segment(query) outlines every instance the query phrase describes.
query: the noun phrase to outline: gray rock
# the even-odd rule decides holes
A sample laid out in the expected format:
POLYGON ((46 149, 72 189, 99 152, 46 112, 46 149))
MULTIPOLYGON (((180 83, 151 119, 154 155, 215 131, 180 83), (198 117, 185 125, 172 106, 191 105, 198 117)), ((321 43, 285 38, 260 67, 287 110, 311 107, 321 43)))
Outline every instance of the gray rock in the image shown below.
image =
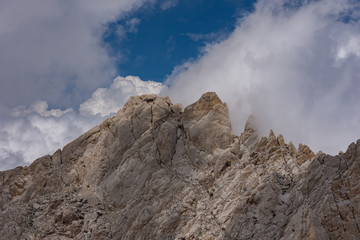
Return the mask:
POLYGON ((131 97, 122 109, 113 117, 106 120, 50 156, 39 158, 28 167, 20 167, 0 173, 0 239, 285 239, 360 239, 360 141, 351 144, 346 152, 335 156, 320 153, 316 155, 305 145, 301 144, 297 150, 291 142, 287 144, 281 134, 277 138, 272 130, 268 137, 258 135, 255 117, 250 117, 241 136, 236 136, 232 133, 226 105, 213 93, 206 93, 195 103, 185 108, 184 113, 180 104, 173 105, 169 98, 150 95, 131 97))
POLYGON ((214 92, 210 92, 204 94, 197 102, 185 108, 182 118, 182 121, 184 125, 185 132, 193 144, 199 149, 208 153, 212 153, 216 148, 220 148, 224 149, 229 147, 234 140, 234 136, 231 130, 231 125, 226 104, 222 102, 214 92), (213 139, 217 139, 217 141, 213 141, 213 139))

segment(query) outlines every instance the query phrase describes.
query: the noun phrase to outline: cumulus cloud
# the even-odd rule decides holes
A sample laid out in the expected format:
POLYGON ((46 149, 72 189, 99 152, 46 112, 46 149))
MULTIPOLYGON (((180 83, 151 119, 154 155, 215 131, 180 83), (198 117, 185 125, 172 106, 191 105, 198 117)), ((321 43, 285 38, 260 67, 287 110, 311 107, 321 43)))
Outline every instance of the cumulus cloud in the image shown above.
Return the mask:
POLYGON ((94 115, 98 114, 103 117, 115 112, 124 105, 127 100, 130 96, 152 93, 157 94, 164 88, 163 84, 158 82, 150 81, 142 81, 139 77, 133 76, 122 77, 118 76, 120 77, 115 78, 113 84, 108 88, 99 88, 92 94, 91 98, 86 101, 80 105, 80 112, 84 115, 94 115))
POLYGON ((65 110, 57 109, 52 109, 48 110, 48 103, 45 101, 36 101, 36 102, 32 104, 29 108, 25 108, 27 107, 23 105, 20 105, 11 110, 10 115, 10 116, 15 117, 24 117, 31 113, 36 113, 40 115, 42 117, 61 117, 61 116, 71 112, 73 111, 72 107, 65 110))
MULTIPOLYGON (((48 102, 52 106, 62 107, 69 106, 77 106, 87 98, 96 88, 110 84, 112 79, 115 75, 114 59, 110 57, 102 40, 102 35, 106 28, 106 24, 121 18, 129 12, 137 9, 146 3, 154 3, 154 0, 77 0, 69 1, 55 0, 51 1, 43 0, 25 1, 1 0, 0 5, 0 77, 1 81, 0 96, 0 102, 5 106, 10 108, 20 105, 31 103, 41 98, 48 102)), ((135 31, 137 23, 136 19, 129 22, 130 30, 135 31)))
POLYGON ((37 102, 28 109, 22 108, 17 108, 11 111, 13 114, 9 117, 3 117, 0 119, 1 123, 0 128, 0 171, 15 167, 21 165, 28 165, 34 160, 46 154, 51 154, 57 149, 62 147, 102 120, 99 116, 94 116, 90 118, 80 115, 71 109, 64 110, 54 109, 48 110, 46 106, 47 102, 37 102))
POLYGON ((347 36, 345 42, 341 44, 339 44, 337 51, 337 56, 336 54, 337 60, 342 61, 340 60, 346 59, 350 56, 353 55, 357 57, 360 57, 360 35, 356 34, 355 34, 351 36, 347 36))
POLYGON ((358 17, 359 2, 339 0, 305 1, 292 6, 290 1, 271 1, 259 0, 255 6, 255 11, 240 19, 233 33, 223 41, 207 45, 197 60, 188 62, 175 68, 167 83, 170 87, 163 93, 170 95, 174 101, 179 101, 186 105, 198 99, 201 93, 208 91, 216 91, 229 105, 233 128, 237 134, 241 131, 248 116, 254 114, 260 124, 262 134, 266 135, 271 128, 278 133, 283 133, 287 140, 310 145, 316 151, 321 150, 334 154, 341 150, 346 150, 347 145, 360 137, 360 110, 358 106, 360 99, 360 62, 358 17), (346 15, 347 21, 341 21, 346 15))
MULTIPOLYGON (((118 19, 126 12, 138 8, 146 0, 116 1, 78 0, 65 4, 61 1, 35 0, 31 2, 5 0, 0 3, 0 111, 0 170, 28 164, 35 159, 45 154, 50 154, 118 110, 129 96, 146 93, 157 93, 169 95, 174 102, 181 102, 186 105, 196 101, 205 91, 215 91, 228 103, 234 131, 240 133, 248 116, 254 113, 264 135, 272 128, 277 133, 283 133, 287 140, 306 143, 314 149, 334 153, 345 149, 350 142, 360 138, 360 109, 357 105, 360 100, 360 48, 357 10, 360 4, 352 1, 342 0, 305 1, 303 5, 292 5, 282 0, 270 1, 260 0, 256 5, 255 10, 239 20, 233 33, 225 39, 206 45, 197 59, 176 67, 167 81, 167 86, 154 82, 144 82, 133 76, 115 78, 110 88, 98 88, 111 84, 110 78, 114 73, 113 62, 102 45, 100 37, 106 23, 118 19), (340 21, 346 16, 346 21, 340 21)), ((172 7, 178 1, 160 1, 172 7)), ((124 35, 133 25, 124 23, 124 35)), ((134 32, 138 23, 134 22, 134 32)))
MULTIPOLYGON (((154 4, 156 0, 85 0, 63 1, 34 0, 30 2, 25 0, 14 1, 10 0, 2 0, 0 4, 0 145, 0 171, 20 165, 26 165, 37 158, 45 154, 50 154, 104 119, 104 115, 89 115, 85 117, 74 110, 91 95, 94 90, 102 86, 109 85, 115 73, 115 60, 108 53, 102 39, 108 23, 123 18, 126 14, 139 8, 145 4, 154 4)), ((136 28, 140 21, 136 19, 130 19, 126 24, 126 31, 136 32, 136 28)))
POLYGON ((159 93, 164 86, 160 83, 149 81, 142 81, 139 77, 133 76, 117 77, 109 88, 99 88, 92 94, 91 98, 80 105, 80 113, 70 108, 64 110, 58 109, 49 109, 48 105, 46 101, 37 101, 29 107, 21 106, 12 109, 8 109, 0 106, 0 171, 12 168, 21 165, 28 165, 37 158, 47 154, 51 154, 94 126, 113 114, 122 107, 130 96, 148 93, 159 93))

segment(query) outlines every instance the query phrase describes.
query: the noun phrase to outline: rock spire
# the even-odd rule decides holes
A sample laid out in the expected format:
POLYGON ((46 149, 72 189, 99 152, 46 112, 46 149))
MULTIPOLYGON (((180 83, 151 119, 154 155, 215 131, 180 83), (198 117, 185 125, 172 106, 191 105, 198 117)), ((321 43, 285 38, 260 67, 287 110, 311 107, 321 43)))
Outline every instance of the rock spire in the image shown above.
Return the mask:
POLYGON ((170 98, 151 95, 131 97, 122 109, 113 117, 103 122, 53 154, 39 158, 27 167, 20 167, 0 173, 0 239, 132 239, 284 239, 360 239, 360 233, 360 141, 351 144, 346 152, 338 156, 322 154, 315 155, 305 144, 296 148, 291 142, 287 143, 282 135, 277 135, 271 130, 268 137, 258 136, 255 118, 249 118, 241 135, 236 137, 232 132, 226 104, 221 101, 215 93, 205 93, 198 101, 182 110, 181 105, 171 103, 170 98))

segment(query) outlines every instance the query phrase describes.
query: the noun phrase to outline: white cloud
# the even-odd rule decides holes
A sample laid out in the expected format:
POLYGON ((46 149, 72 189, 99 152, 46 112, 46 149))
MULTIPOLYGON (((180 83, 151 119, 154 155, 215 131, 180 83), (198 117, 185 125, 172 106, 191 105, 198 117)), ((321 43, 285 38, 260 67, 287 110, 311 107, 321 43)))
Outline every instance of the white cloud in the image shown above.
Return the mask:
POLYGON ((115 33, 119 41, 121 41, 125 39, 127 35, 127 33, 137 33, 138 29, 138 25, 140 24, 141 20, 138 18, 132 18, 128 20, 127 20, 124 25, 118 24, 116 27, 115 33))
POLYGON ((126 21, 126 26, 128 27, 128 31, 131 33, 136 33, 138 30, 138 26, 140 23, 141 22, 140 19, 135 17, 136 18, 129 19, 131 20, 126 21))
POLYGON ((261 0, 256 5, 255 11, 239 21, 233 33, 226 39, 221 42, 207 45, 204 52, 196 61, 189 62, 177 67, 167 81, 169 89, 162 94, 169 94, 173 101, 179 101, 186 105, 196 100, 204 91, 215 91, 228 103, 234 130, 238 133, 243 129, 245 121, 250 114, 256 114, 264 135, 272 128, 278 133, 283 133, 288 141, 302 142, 309 145, 315 150, 322 150, 335 154, 340 150, 345 150, 350 143, 360 137, 360 110, 358 106, 360 99, 360 54, 358 37, 360 33, 357 22, 344 23, 338 20, 341 16, 351 13, 358 16, 355 6, 359 7, 359 3, 342 0, 311 1, 299 7, 286 7, 285 0, 269 1, 261 0))
POLYGON ((160 8, 164 11, 176 6, 178 4, 178 0, 165 0, 160 3, 160 8))
POLYGON ((72 112, 73 111, 72 107, 65 110, 57 109, 52 109, 48 110, 48 103, 45 101, 36 101, 35 103, 31 105, 29 109, 25 108, 27 107, 23 105, 18 106, 11 110, 10 115, 10 116, 15 117, 23 117, 33 112, 38 114, 42 117, 60 117, 65 114, 72 112))
POLYGON ((28 108, 24 106, 19 106, 10 110, 0 106, 0 171, 12 168, 21 165, 27 165, 37 158, 47 154, 51 154, 58 149, 63 147, 68 143, 76 138, 97 124, 101 123, 107 117, 119 110, 126 102, 130 96, 148 93, 159 93, 164 86, 160 83, 149 81, 142 81, 139 77, 133 76, 117 77, 109 88, 99 88, 92 94, 91 98, 80 105, 80 114, 70 108, 65 110, 57 109, 48 109, 48 104, 44 101, 37 101, 28 108))
POLYGON ((240 20, 232 34, 222 41, 207 45, 198 59, 176 67, 167 82, 169 89, 157 82, 144 82, 133 76, 116 78, 109 88, 97 88, 105 85, 113 72, 112 59, 108 56, 99 39, 105 23, 119 18, 125 12, 137 8, 146 1, 78 0, 66 4, 62 1, 35 0, 31 2, 6 0, 0 3, 0 104, 0 171, 31 162, 36 158, 53 152, 119 109, 129 96, 151 92, 170 95, 174 102, 181 102, 186 105, 196 101, 204 91, 215 91, 228 103, 234 130, 238 133, 243 129, 246 118, 251 114, 256 114, 264 135, 272 127, 276 133, 284 133, 285 139, 308 144, 315 150, 322 150, 332 153, 345 149, 348 144, 360 137, 360 110, 357 105, 360 101, 360 57, 359 30, 356 22, 345 23, 337 21, 338 17, 351 8, 353 14, 357 14, 354 7, 347 0, 332 0, 311 2, 298 9, 283 7, 283 0, 269 1, 262 0, 257 3, 255 12, 240 20), (80 114, 70 108, 64 109, 49 109, 48 105, 72 106, 80 104, 80 114), (25 103, 35 103, 30 106, 12 107, 25 103), (81 96, 76 99, 68 96, 81 96), (91 97, 84 101, 92 91, 91 97))
POLYGON ((121 25, 119 24, 116 28, 115 32, 117 37, 120 41, 124 39, 126 36, 126 30, 123 25, 121 25))
POLYGON ((360 35, 354 36, 356 35, 352 36, 347 36, 346 42, 342 44, 339 44, 337 52, 337 58, 338 60, 342 60, 347 58, 351 55, 353 55, 357 57, 360 57, 360 35))
MULTIPOLYGON (((62 107, 67 106, 75 107, 87 98, 92 91, 101 86, 108 85, 115 74, 114 58, 110 57, 102 40, 102 35, 105 30, 107 23, 124 17, 126 13, 137 9, 146 3, 152 4, 156 0, 75 0, 71 1, 53 0, 35 0, 31 1, 23 0, 16 1, 10 0, 1 0, 0 5, 0 78, 1 83, 0 94, 0 103, 9 108, 34 102, 40 98, 46 101, 51 105, 62 107)), ((135 30, 135 22, 131 30, 135 30)))
MULTIPOLYGON (((71 1, 53 0, 14 1, 10 0, 1 0, 0 5, 0 154, 0 170, 2 170, 29 163, 44 154, 50 154, 78 136, 92 126, 100 122, 103 118, 99 116, 84 116, 72 110, 90 96, 93 91, 101 86, 109 85, 115 73, 115 60, 108 53, 102 37, 108 23, 125 17, 127 13, 135 10, 146 4, 154 4, 157 0, 75 0, 71 1), (64 109, 49 109, 48 105, 64 109)), ((134 32, 139 21, 135 19, 130 21, 127 28, 134 32)))
POLYGON ((86 117, 80 115, 71 110, 67 111, 62 111, 58 109, 54 109, 50 110, 46 109, 24 109, 22 112, 19 108, 15 110, 17 114, 10 117, 1 119, 0 132, 0 171, 15 167, 19 165, 27 165, 37 158, 47 154, 52 154, 56 149, 61 148, 74 139, 104 119, 98 116, 86 117))
POLYGON ((106 116, 112 113, 116 113, 117 110, 122 107, 130 96, 145 94, 150 93, 158 94, 163 88, 163 84, 161 83, 150 81, 142 81, 139 77, 133 76, 122 77, 118 76, 120 77, 115 78, 113 84, 108 88, 99 88, 92 94, 91 98, 86 101, 80 105, 80 112, 85 115, 94 115, 99 114, 102 116, 106 116))

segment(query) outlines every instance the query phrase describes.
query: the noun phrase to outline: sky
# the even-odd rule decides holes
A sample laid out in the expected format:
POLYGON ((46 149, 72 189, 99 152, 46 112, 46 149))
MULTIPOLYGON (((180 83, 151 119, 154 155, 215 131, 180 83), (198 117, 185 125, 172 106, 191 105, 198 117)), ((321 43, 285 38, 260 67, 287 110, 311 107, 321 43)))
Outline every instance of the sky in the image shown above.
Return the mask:
POLYGON ((308 144, 315 152, 320 150, 332 154, 344 151, 350 143, 360 138, 360 43, 360 2, 356 0, 276 0, 272 1, 200 0, 85 0, 64 1, 60 0, 35 0, 30 3, 25 0, 2 0, 0 4, 0 142, 0 171, 23 165, 28 165, 37 158, 52 153, 116 112, 122 107, 130 96, 149 93, 169 96, 174 103, 179 102, 185 106, 195 101, 206 91, 214 91, 228 104, 233 131, 239 136, 249 115, 254 115, 258 122, 260 134, 267 135, 271 129, 284 135, 286 141, 308 144))

